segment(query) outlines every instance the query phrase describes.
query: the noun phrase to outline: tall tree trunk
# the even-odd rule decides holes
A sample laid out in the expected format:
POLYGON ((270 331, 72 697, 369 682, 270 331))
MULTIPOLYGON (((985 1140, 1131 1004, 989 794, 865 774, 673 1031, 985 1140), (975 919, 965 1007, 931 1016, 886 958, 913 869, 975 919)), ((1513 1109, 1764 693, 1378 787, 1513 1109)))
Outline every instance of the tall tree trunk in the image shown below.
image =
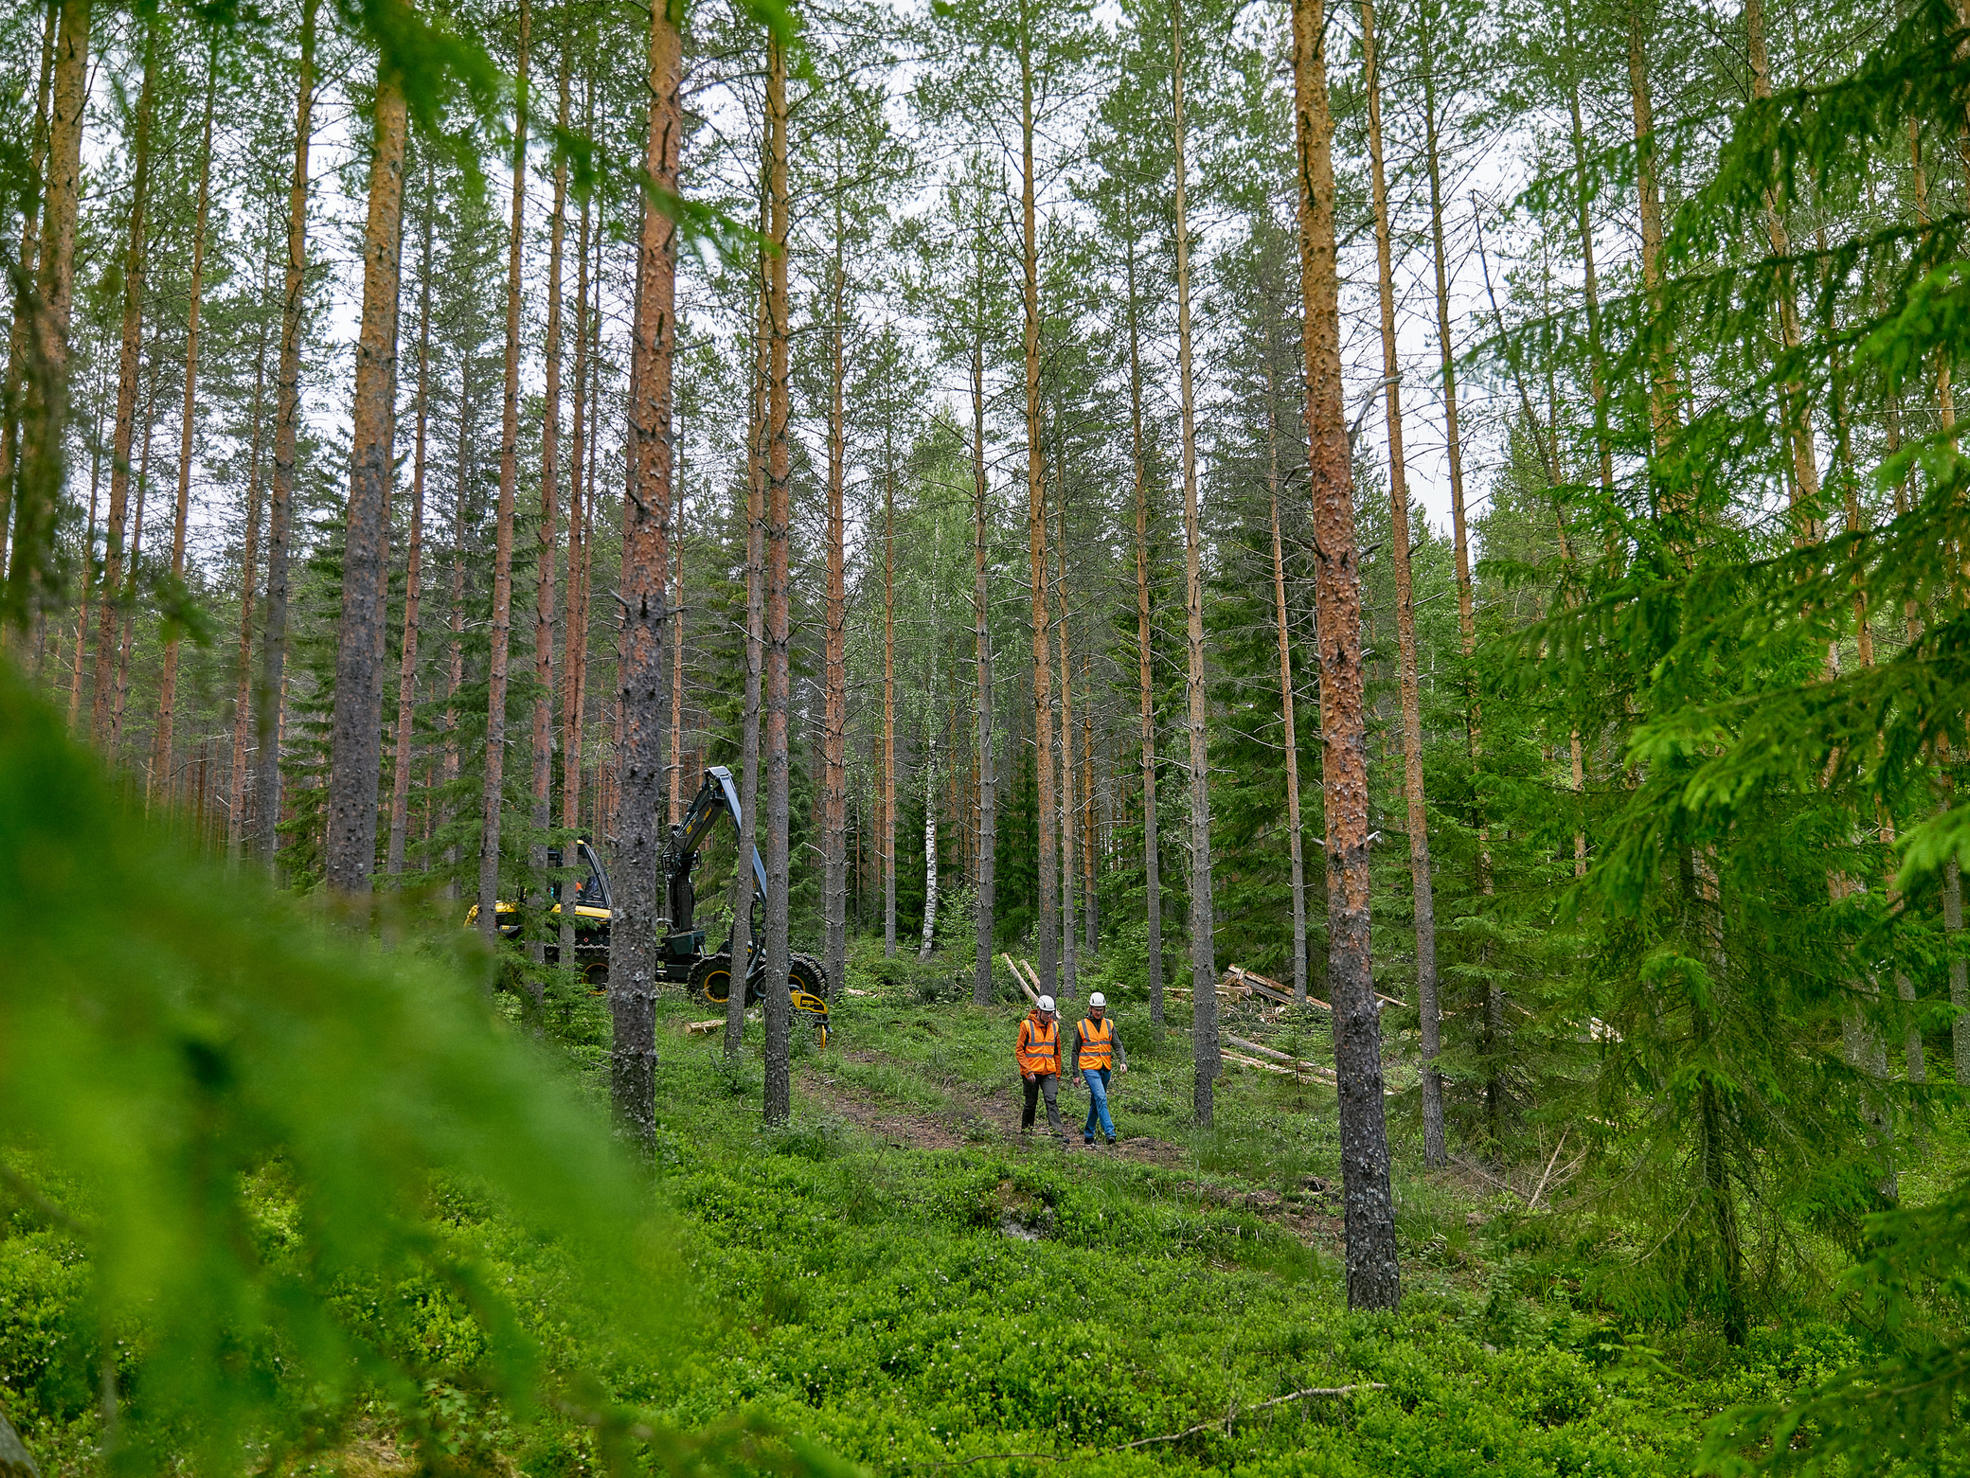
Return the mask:
MULTIPOLYGON (((501 856, 512 606, 512 565, 518 453, 519 385, 527 130, 526 112, 531 10, 529 0, 520 0, 515 125, 512 158, 512 197, 508 248, 504 380, 489 644, 487 725, 483 777, 478 877, 478 924, 488 944, 498 939, 497 899, 501 856)), ((657 434, 668 436, 667 420, 657 434)))
POLYGON ((676 490, 674 500, 675 530, 671 554, 675 580, 671 608, 670 738, 668 772, 669 798, 668 812, 669 824, 675 826, 682 821, 683 731, 684 543, 687 518, 687 487, 685 475, 682 424, 680 415, 673 433, 676 490))
MULTIPOLYGON (((662 781, 661 686, 666 627, 667 528, 672 482, 672 383, 675 336, 676 227, 664 210, 645 197, 640 235, 628 413, 630 465, 623 516, 618 691, 621 738, 617 751, 615 909, 611 932, 609 971, 613 1030, 611 1086, 615 1122, 644 1156, 654 1148, 655 995, 653 948, 658 911, 657 876, 663 841, 659 809, 662 781)), ((649 185, 676 193, 682 128, 680 7, 666 0, 652 7, 647 76, 649 106, 645 169, 649 185)))
MULTIPOLYGON (((172 543, 171 572, 174 583, 183 579, 193 451, 203 278, 209 213, 212 122, 217 80, 218 47, 216 30, 208 48, 206 88, 203 110, 187 320, 187 342, 176 500, 172 543)), ((172 755, 180 632, 175 622, 167 628, 160 686, 152 775, 169 774, 172 755)))
MULTIPOLYGON (((464 677, 463 640, 465 625, 465 574, 468 495, 474 413, 470 355, 462 359, 456 451, 456 483, 454 492, 448 623, 449 631, 441 789, 447 800, 447 823, 455 827, 457 814, 455 790, 461 771, 459 699, 464 677)), ((458 869, 460 850, 455 835, 446 852, 449 897, 459 896, 458 869)))
POLYGON ((896 771, 894 655, 895 642, 894 603, 895 524, 892 426, 885 424, 883 488, 884 623, 882 795, 882 834, 879 845, 883 871, 885 958, 894 958, 897 947, 896 897, 897 888, 896 821, 896 771))
POLYGON ((1291 876, 1293 988, 1295 1002, 1304 1003, 1307 998, 1307 931, 1302 817, 1299 780, 1296 711, 1289 640, 1289 623, 1279 502, 1280 484, 1277 402, 1272 340, 1268 329, 1265 364, 1267 392, 1267 442, 1270 525, 1272 544, 1273 584, 1283 726, 1291 876))
POLYGON ((934 945, 935 923, 939 898, 938 843, 936 780, 937 770, 937 746, 934 737, 929 743, 922 774, 925 812, 924 835, 925 859, 925 903, 918 958, 927 960, 934 945))
POLYGON ((147 254, 147 202, 151 165, 151 133, 158 51, 155 14, 145 21, 142 77, 132 143, 133 169, 132 202, 127 224, 118 382, 106 531, 102 605, 91 732, 96 745, 113 752, 112 708, 116 700, 114 684, 104 681, 114 667, 109 655, 118 649, 118 633, 124 609, 126 527, 129 514, 130 460, 138 399, 147 254))
MULTIPOLYGON (((29 338, 36 308, 22 289, 36 278, 39 264, 39 218, 31 200, 23 210, 18 265, 20 277, 13 299, 4 381, 0 379, 0 594, 4 594, 10 559, 10 527, 15 466, 19 451, 20 422, 15 414, 30 346, 29 338)), ((56 25, 60 6, 43 0, 42 42, 29 166, 29 179, 41 182, 46 167, 49 138, 49 113, 54 66, 56 25)))
MULTIPOLYGON (((1403 727, 1404 783, 1415 933, 1419 1019, 1435 1023, 1439 1013, 1433 890, 1422 760, 1422 733, 1405 459, 1402 425, 1390 217, 1382 144, 1379 68, 1373 0, 1362 0, 1361 12, 1376 244, 1387 429, 1390 464, 1391 552, 1395 581, 1399 680, 1403 727)), ((1426 1159, 1429 1152, 1426 1110, 1426 1159)))
POLYGON ((289 591, 288 554, 300 417, 300 357, 305 296, 306 232, 318 0, 302 0, 299 46, 294 164, 290 183, 281 336, 277 374, 273 468, 269 497, 267 564, 267 606, 260 675, 254 703, 257 747, 254 795, 257 819, 256 852, 270 870, 276 856, 281 808, 280 746, 289 591))
MULTIPOLYGON (((1065 523, 1065 462, 1056 446, 1056 464, 1060 490, 1055 509, 1058 611, 1060 696, 1058 817, 1044 817, 1042 825, 1053 826, 1057 819, 1060 849, 1061 999, 1074 1000, 1078 991, 1078 953, 1075 935, 1076 884, 1075 865, 1075 834, 1074 726, 1067 576, 1067 545, 1065 523)), ((1042 755, 1041 763, 1052 764, 1052 755, 1042 755)))
MULTIPOLYGON (((252 708, 251 699, 253 639, 259 530, 262 503, 261 466, 264 397, 268 340, 267 318, 261 313, 256 354, 256 372, 252 408, 246 516, 241 559, 241 603, 228 802, 228 856, 236 861, 245 845, 248 797, 247 772, 252 708)), ((265 302, 271 277, 270 261, 257 302, 265 302)))
POLYGON ((974 642, 977 686, 979 821, 976 906, 977 910, 973 997, 975 1005, 989 1005, 993 996, 992 960, 996 933, 996 872, 997 778, 994 770, 992 662, 987 551, 990 513, 985 448, 984 329, 988 283, 988 255, 985 211, 981 202, 974 238, 974 331, 970 369, 972 417, 973 589, 974 642))
POLYGON ((44 208, 36 266, 40 304, 34 330, 39 373, 28 376, 12 511, 13 526, 0 621, 25 619, 53 530, 64 479, 64 446, 68 422, 71 324, 83 130, 88 90, 89 0, 61 0, 52 71, 44 208))
POLYGON ((1341 370, 1331 113, 1326 84, 1324 14, 1314 0, 1294 0, 1293 31, 1297 160, 1312 523, 1315 552, 1329 911, 1328 989, 1333 1007, 1349 1303, 1356 1308, 1395 1308, 1400 1287, 1383 1097, 1378 1007, 1372 980, 1369 925, 1370 853, 1361 635, 1361 576, 1352 505, 1352 481, 1341 370))
POLYGON ((386 616, 390 493, 393 470, 401 237, 402 182, 407 130, 407 110, 400 78, 388 73, 378 78, 364 261, 364 297, 356 355, 350 478, 327 799, 325 874, 330 889, 348 896, 369 893, 375 858, 381 763, 382 654, 386 616))
POLYGON ((161 366, 157 362, 158 343, 154 337, 151 347, 151 373, 142 413, 143 432, 136 479, 136 505, 126 573, 114 604, 118 615, 111 701, 103 747, 108 756, 119 756, 129 684, 129 665, 132 650, 150 460, 161 366))
POLYGON ((1050 642, 1048 623, 1044 434, 1040 392, 1040 318, 1034 141, 1034 80, 1031 60, 1032 18, 1030 0, 1020 0, 1018 42, 1021 85, 1021 182, 1025 416, 1027 444, 1028 517, 1034 664, 1034 696, 1038 826, 1037 883, 1039 902, 1036 948, 1041 993, 1052 994, 1058 986, 1058 874, 1051 820, 1055 806, 1052 765, 1053 743, 1050 642))
POLYGON ((85 654, 93 599, 97 591, 97 579, 95 549, 102 463, 101 440, 103 413, 100 383, 95 398, 97 407, 90 441, 91 453, 91 472, 88 520, 85 529, 82 599, 74 634, 71 681, 67 719, 69 731, 74 732, 79 718, 85 654))
POLYGON ((838 987, 846 976, 846 867, 847 831, 846 722, 845 461, 845 277, 842 197, 838 187, 834 204, 834 254, 831 289, 830 395, 828 435, 824 668, 823 795, 823 839, 825 952, 828 980, 838 987))
MULTIPOLYGON (((554 634, 557 594, 557 548, 559 509, 563 254, 566 232, 567 163, 557 141, 549 238, 549 264, 545 340, 545 376, 541 450, 541 521, 538 533, 534 647, 536 691, 531 742, 532 776, 532 862, 543 909, 552 882, 547 875, 553 765, 555 675, 554 634)), ((557 132, 564 135, 568 126, 571 37, 562 37, 557 78, 557 132)), ((544 960, 545 943, 540 939, 533 948, 536 964, 544 960)), ((570 964, 570 957, 563 951, 559 963, 570 964)), ((563 913, 572 914, 572 902, 563 913)))
MULTIPOLYGON (((1568 53, 1570 138, 1575 174, 1576 215, 1584 270, 1583 296, 1588 332, 1590 385, 1600 482, 1604 494, 1613 492, 1612 441, 1608 419, 1605 354, 1591 211, 1594 193, 1587 162, 1580 92, 1580 80, 1571 0, 1563 0, 1562 11, 1568 53)), ((1433 63, 1426 74, 1431 170, 1437 166, 1433 63)), ((1437 188, 1433 174, 1433 210, 1437 188)))
POLYGON ((750 964, 759 946, 751 924, 756 881, 752 866, 756 848, 765 607, 765 505, 769 431, 769 385, 771 374, 769 256, 765 246, 772 229, 771 162, 774 130, 770 118, 762 129, 762 143, 758 277, 755 308, 754 360, 749 403, 746 572, 745 691, 741 738, 741 817, 732 889, 733 929, 732 941, 733 987, 728 993, 725 1052, 728 1062, 737 1060, 741 1048, 745 1007, 744 982, 750 978, 750 964))
MULTIPOLYGON (((1627 56, 1631 87, 1631 108, 1636 149, 1642 272, 1652 320, 1659 323, 1663 313, 1661 256, 1664 236, 1662 205, 1656 163, 1647 46, 1648 28, 1653 17, 1644 13, 1644 6, 1652 8, 1652 0, 1629 0, 1627 11, 1627 56)), ((1668 445, 1678 418, 1678 393, 1673 359, 1658 342, 1651 356, 1651 420, 1658 452, 1668 445)))
POLYGON ((392 791, 386 859, 386 875, 401 880, 405 870, 416 695, 421 595, 424 495, 428 433, 429 328, 435 195, 432 153, 425 148, 423 226, 419 278, 419 302, 414 441, 404 607, 392 768, 392 791))
POLYGON ((1083 705, 1082 710, 1082 782, 1080 788, 1084 821, 1080 849, 1083 882, 1085 890, 1082 912, 1085 954, 1090 961, 1096 956, 1099 944, 1099 905, 1097 893, 1097 807, 1094 778, 1093 697, 1091 656, 1084 652, 1082 662, 1083 705))
MULTIPOLYGON (((1440 160, 1433 27, 1423 27, 1426 161, 1430 192, 1432 259, 1451 506, 1454 559, 1468 751, 1476 789, 1476 773, 1482 749, 1480 706, 1472 675, 1475 652, 1475 607, 1465 500, 1457 392, 1455 342, 1450 308, 1440 160)), ((1426 1165, 1437 1169, 1447 1164, 1441 1075, 1435 1065, 1440 1052, 1440 1013, 1423 1011, 1420 1032, 1423 1063, 1421 1085, 1424 1120, 1426 1165)), ((1488 896, 1492 889, 1487 833, 1480 804, 1476 818, 1480 891, 1488 896)))
POLYGON ((1185 510, 1188 655, 1186 684, 1191 848, 1189 924, 1194 1012, 1193 1037, 1193 1102, 1195 1123, 1208 1129, 1213 1123, 1213 1084, 1221 1066, 1217 1028, 1208 771, 1208 696, 1205 684, 1200 510, 1197 484, 1186 190, 1181 0, 1172 0, 1172 137, 1174 157, 1175 266, 1178 298, 1178 345, 1185 510))
MULTIPOLYGON (((581 668, 588 641, 584 597, 586 554, 583 469, 586 437, 589 313, 589 280, 588 263, 592 190, 583 190, 577 240, 577 278, 569 482, 568 586, 565 604, 562 676, 562 828, 571 835, 579 831, 583 736, 581 668)), ((575 948, 574 909, 563 909, 559 935, 560 963, 565 967, 573 961, 575 948)), ((584 79, 584 129, 593 132, 593 79, 584 79)), ((565 860, 574 861, 571 848, 565 860)))
POLYGON ((1134 234, 1126 243, 1129 374, 1131 406, 1131 455, 1134 490, 1141 773, 1146 919, 1146 947, 1151 1025, 1161 1029, 1165 1014, 1161 919, 1160 840, 1158 833, 1156 754, 1152 675, 1152 651, 1148 529, 1148 453, 1144 439, 1141 360, 1134 234))
POLYGON ((772 256, 769 265, 769 388, 766 522, 764 763, 766 786, 766 895, 764 915, 764 1120, 771 1125, 784 1124, 790 1116, 789 881, 789 706, 790 364, 788 273, 789 224, 787 62, 784 42, 776 35, 769 39, 767 113, 772 135, 769 169, 772 256))

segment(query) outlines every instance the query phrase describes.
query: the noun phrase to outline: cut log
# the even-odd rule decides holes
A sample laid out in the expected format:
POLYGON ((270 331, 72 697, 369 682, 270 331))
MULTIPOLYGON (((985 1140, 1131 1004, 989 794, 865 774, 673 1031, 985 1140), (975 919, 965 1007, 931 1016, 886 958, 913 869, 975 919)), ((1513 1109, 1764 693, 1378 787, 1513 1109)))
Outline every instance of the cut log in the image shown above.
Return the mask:
POLYGON ((1032 1004, 1037 1005, 1038 998, 1036 992, 1027 983, 1015 961, 1008 955, 1002 953, 1000 957, 1012 973, 1016 983, 1032 1004))
POLYGON ((704 1034, 724 1027, 726 1020, 722 1017, 691 1022, 686 1025, 686 1033, 690 1035, 704 1034))
POLYGON ((1309 1071, 1318 1072, 1332 1072, 1323 1065, 1296 1058, 1272 1048, 1226 1032, 1224 1039, 1240 1049, 1309 1071))

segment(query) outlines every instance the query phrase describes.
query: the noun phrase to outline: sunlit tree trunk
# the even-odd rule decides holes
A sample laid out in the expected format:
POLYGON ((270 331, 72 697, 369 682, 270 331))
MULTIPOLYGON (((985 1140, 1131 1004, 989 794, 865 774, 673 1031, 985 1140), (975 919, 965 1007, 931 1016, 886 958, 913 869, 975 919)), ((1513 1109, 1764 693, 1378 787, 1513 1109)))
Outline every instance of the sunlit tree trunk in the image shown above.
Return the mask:
MULTIPOLYGON (((658 912, 657 875, 663 839, 659 810, 663 781, 661 715, 668 556, 666 539, 672 480, 672 379, 675 336, 676 227, 664 210, 646 198, 641 219, 628 409, 630 465, 623 514, 618 688, 620 735, 615 792, 616 858, 609 969, 613 1031, 610 1091, 616 1124, 643 1155, 652 1152, 655 1132, 654 944, 658 912)), ((657 189, 676 193, 682 130, 682 53, 678 6, 666 0, 652 7, 646 82, 650 99, 644 173, 657 189)))
POLYGON ((151 136, 157 62, 157 19, 154 15, 144 22, 143 70, 132 141, 133 185, 126 235, 118 381, 108 509, 106 519, 102 607, 97 642, 96 680, 91 731, 96 746, 113 753, 112 711, 117 699, 115 682, 110 682, 123 612, 131 462, 138 399, 147 258, 147 201, 151 169, 151 136))
POLYGON ((768 466, 766 511, 765 660, 763 750, 766 785, 766 897, 764 913, 764 1119, 770 1125, 784 1124, 790 1116, 789 885, 790 766, 789 743, 790 655, 789 642, 790 434, 788 250, 789 226, 787 60, 784 42, 777 35, 769 39, 767 111, 772 140, 769 161, 772 254, 769 264, 769 359, 768 466))
POLYGON ((399 667, 392 770, 392 792, 386 858, 386 875, 400 880, 405 869, 414 731, 421 597, 424 490, 427 450, 430 299, 435 195, 431 153, 424 149, 425 181, 419 284, 418 334, 410 513, 407 545, 405 597, 399 667))
MULTIPOLYGON (((482 775, 480 843, 478 858, 478 922, 482 936, 490 943, 498 938, 497 900, 501 857, 512 609, 512 567, 518 455, 524 211, 526 187, 527 82, 531 12, 529 0, 520 0, 515 125, 511 158, 512 190, 508 249, 504 373, 498 490, 495 510, 491 621, 489 633, 487 730, 482 775)), ((668 437, 667 419, 657 433, 668 437)))
POLYGON ((1371 972, 1369 920, 1370 852, 1361 637, 1361 575, 1352 504, 1352 482, 1341 368, 1331 111, 1327 92, 1323 11, 1311 0, 1295 0, 1293 11, 1297 201, 1301 244, 1312 536, 1315 550, 1329 917, 1328 991, 1333 1008, 1349 1303, 1356 1308, 1392 1308, 1399 1302, 1400 1288, 1383 1098, 1378 1007, 1371 972))
POLYGON ((1038 830, 1037 885, 1039 903, 1036 948, 1041 993, 1054 993, 1058 983, 1058 874, 1055 839, 1051 824, 1055 806, 1052 764, 1053 744, 1050 639, 1048 623, 1044 434, 1040 389, 1040 318, 1034 139, 1034 78, 1031 58, 1032 28, 1031 0, 1020 0, 1018 19, 1018 53, 1021 83, 1021 196, 1024 335, 1023 356, 1027 450, 1028 515, 1034 666, 1034 694, 1038 830))
MULTIPOLYGON (((217 81, 218 51, 216 34, 208 49, 206 88, 203 109, 187 317, 187 342, 176 499, 170 571, 174 582, 183 580, 194 443, 197 380, 199 362, 202 295, 209 215, 212 121, 217 81)), ((155 734, 152 780, 165 779, 164 799, 169 802, 180 630, 173 622, 166 632, 155 734)), ((147 801, 153 788, 147 785, 147 801)))
POLYGON ((315 79, 314 56, 318 0, 302 0, 299 48, 294 162, 289 191, 281 338, 277 372, 273 468, 269 492, 266 617, 260 673, 254 700, 257 751, 254 787, 257 853, 270 869, 276 856, 281 808, 280 760, 288 603, 288 554, 300 419, 300 360, 305 291, 307 209, 315 79))
POLYGON ((79 718, 85 657, 91 625, 92 601, 97 591, 97 576, 95 552, 102 463, 101 439, 103 416, 101 388, 99 384, 95 398, 97 407, 91 438, 91 471, 89 509, 83 548, 83 576, 82 599, 75 628, 71 659, 72 667, 67 719, 69 730, 74 733, 79 718))
POLYGON ((1373 0, 1362 0, 1361 15, 1383 361, 1385 406, 1390 464, 1391 560, 1395 583, 1399 684, 1403 729, 1404 786, 1414 918, 1419 1018, 1434 1023, 1439 1013, 1433 888, 1422 761, 1422 735, 1405 455, 1404 451, 1390 218, 1382 141, 1379 65, 1373 0))
MULTIPOLYGON (((552 821, 555 674, 554 629, 557 596, 562 340, 563 255, 566 233, 567 162, 557 143, 549 237, 549 264, 544 338, 545 376, 541 447, 541 518, 538 532, 534 648, 536 692, 532 718, 532 862, 542 908, 548 895, 548 834, 552 821)), ((569 109, 570 38, 562 38, 557 78, 557 130, 566 134, 569 109)), ((544 941, 536 940, 533 955, 538 963, 544 956, 544 941)), ((569 957, 563 952, 559 963, 569 964, 569 957)))
POLYGON ((1146 947, 1151 1025, 1161 1028, 1165 1014, 1160 891, 1160 839, 1158 833, 1155 725, 1154 718, 1148 526, 1148 451, 1144 439, 1141 358, 1134 235, 1126 243, 1132 471, 1134 490, 1138 657, 1146 920, 1146 947))
POLYGON ((1197 480, 1185 164, 1184 76, 1181 3, 1172 0, 1172 137, 1174 157, 1175 266, 1178 298, 1178 342, 1186 546, 1186 594, 1188 639, 1187 700, 1191 856, 1189 925, 1194 1012, 1193 1033, 1193 1102, 1195 1123, 1208 1129, 1213 1123, 1213 1085, 1221 1066, 1217 1026, 1208 773, 1208 697, 1205 684, 1201 521, 1197 480))
POLYGON ((378 79, 374 112, 374 143, 364 248, 364 295, 356 355, 350 480, 337 653, 324 856, 326 881, 333 891, 350 895, 368 893, 375 860, 381 749, 382 657, 386 614, 390 490, 393 470, 403 164, 407 130, 407 110, 400 78, 387 73, 378 79))

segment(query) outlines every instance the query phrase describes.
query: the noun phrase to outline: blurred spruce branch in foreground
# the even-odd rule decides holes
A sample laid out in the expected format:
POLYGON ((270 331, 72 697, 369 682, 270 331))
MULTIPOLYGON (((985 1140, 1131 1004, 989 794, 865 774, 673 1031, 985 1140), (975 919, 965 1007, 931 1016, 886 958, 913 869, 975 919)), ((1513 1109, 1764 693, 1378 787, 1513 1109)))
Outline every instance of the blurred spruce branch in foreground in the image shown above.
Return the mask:
POLYGON ((388 953, 326 922, 249 871, 233 872, 142 820, 9 665, 0 661, 0 1215, 64 1230, 86 1260, 98 1320, 103 1454, 114 1471, 278 1469, 283 1456, 345 1441, 358 1411, 386 1412, 399 1437, 417 1442, 434 1375, 409 1311, 442 1300, 476 1329, 471 1367, 441 1372, 520 1422, 539 1417, 593 1429, 600 1457, 614 1465, 702 1471, 817 1467, 752 1423, 692 1436, 655 1430, 610 1401, 598 1376, 554 1367, 532 1335, 543 1313, 581 1328, 586 1359, 648 1371, 681 1344, 667 1317, 679 1276, 640 1179, 617 1153, 602 1125, 526 1042, 503 1032, 468 981, 408 952, 388 953), (445 1207, 461 1202, 495 1208, 503 1226, 541 1246, 562 1269, 545 1312, 494 1286, 445 1207))

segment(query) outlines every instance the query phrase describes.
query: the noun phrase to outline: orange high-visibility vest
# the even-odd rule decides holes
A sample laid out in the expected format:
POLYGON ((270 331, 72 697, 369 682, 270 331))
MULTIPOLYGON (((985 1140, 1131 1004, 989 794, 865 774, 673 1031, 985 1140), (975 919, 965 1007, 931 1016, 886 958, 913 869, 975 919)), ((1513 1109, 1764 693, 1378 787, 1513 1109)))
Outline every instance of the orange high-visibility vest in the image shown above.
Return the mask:
POLYGON ((1113 1020, 1105 1017, 1098 1022, 1083 1018, 1077 1025, 1079 1045, 1077 1066, 1081 1069, 1108 1069, 1112 1067, 1113 1020))
POLYGON ((1030 1014, 1021 1021, 1016 1049, 1016 1057, 1021 1073, 1058 1074, 1060 1069, 1057 1019, 1051 1023, 1041 1022, 1036 1014, 1030 1014))

